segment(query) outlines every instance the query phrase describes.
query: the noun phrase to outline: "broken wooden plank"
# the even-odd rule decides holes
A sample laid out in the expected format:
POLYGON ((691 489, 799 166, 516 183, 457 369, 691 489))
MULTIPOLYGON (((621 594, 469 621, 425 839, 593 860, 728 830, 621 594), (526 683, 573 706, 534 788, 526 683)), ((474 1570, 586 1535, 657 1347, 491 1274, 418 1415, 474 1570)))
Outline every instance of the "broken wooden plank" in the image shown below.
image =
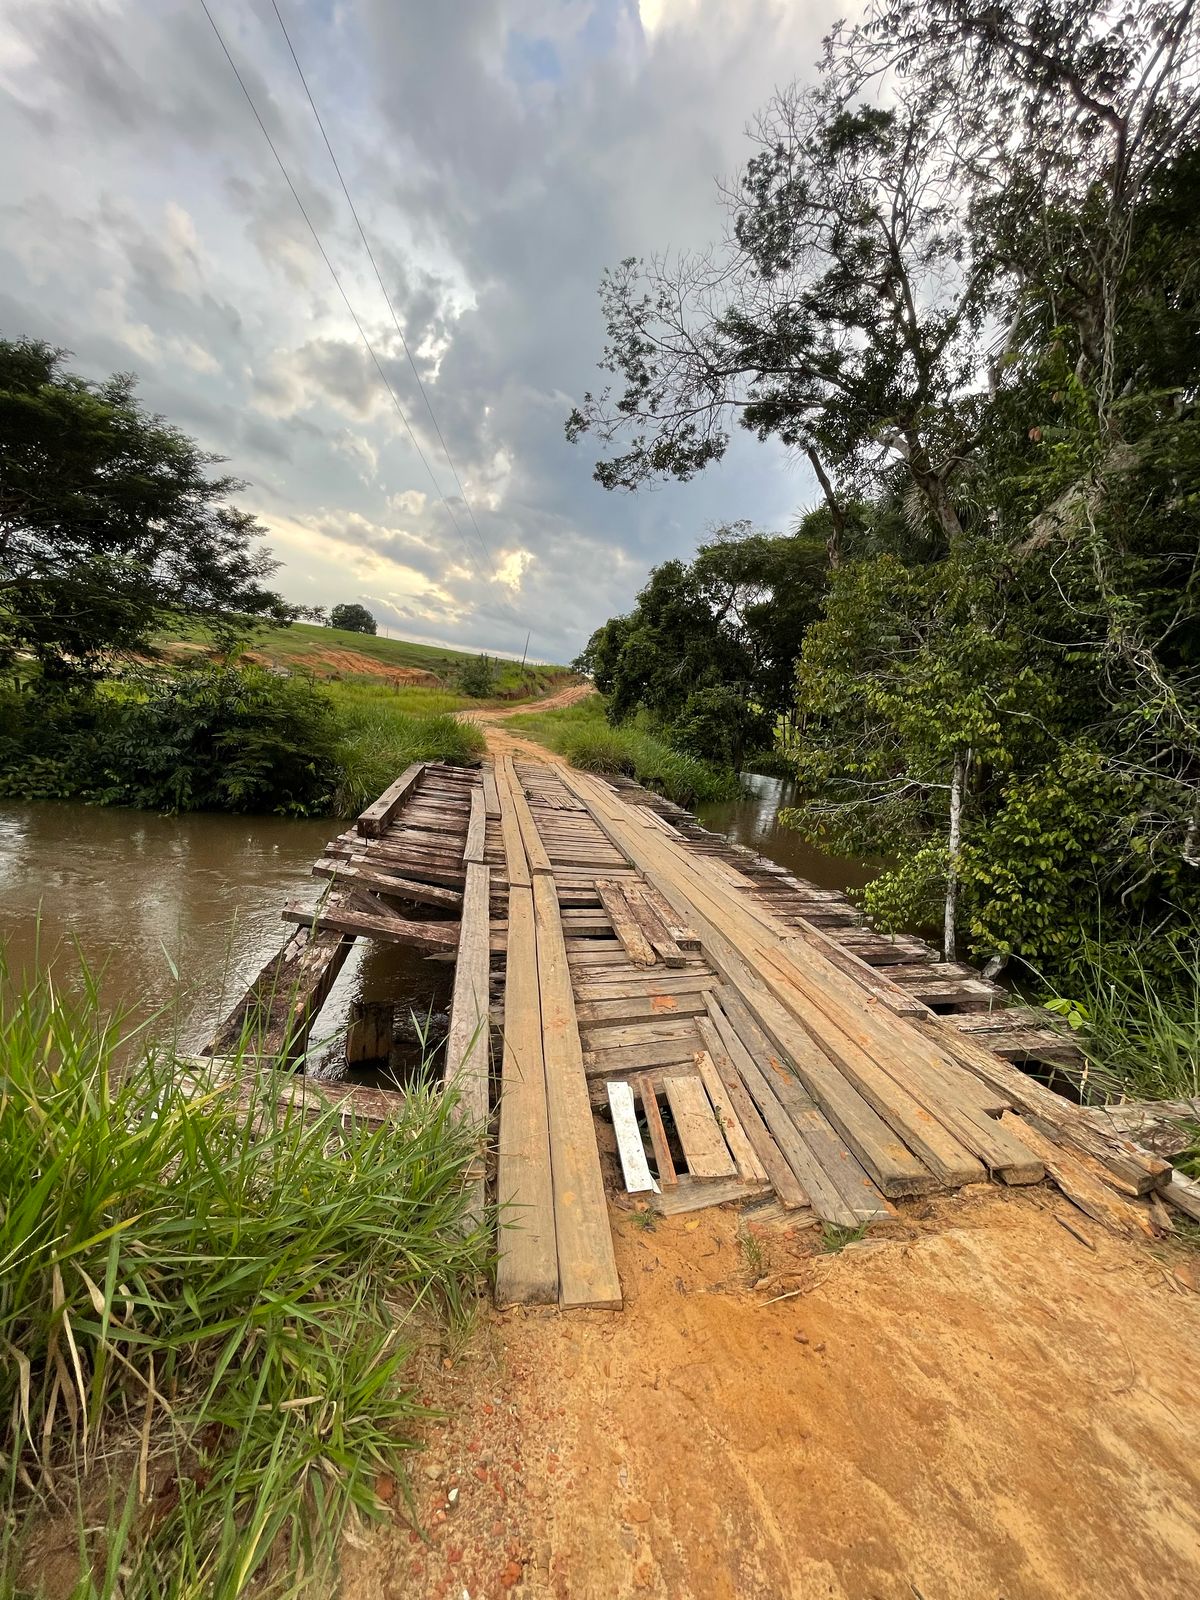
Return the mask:
POLYGON ((409 766, 357 819, 358 832, 365 836, 374 837, 383 834, 407 796, 416 788, 426 764, 418 761, 409 766))
POLYGON ((313 1024, 352 947, 354 938, 335 931, 318 931, 302 926, 287 940, 279 952, 266 963, 248 989, 217 1029, 202 1054, 217 1057, 242 1053, 286 1063, 305 1052, 313 1024))
POLYGON ((618 883, 605 879, 597 879, 595 885, 597 893, 619 941, 631 960, 637 965, 647 967, 656 964, 656 954, 634 916, 631 908, 618 883))
POLYGON ((1146 1207, 1119 1194, 1095 1176, 1075 1154, 1046 1137, 1015 1112, 1005 1112, 1001 1119, 1015 1135, 1028 1144, 1044 1165, 1047 1173, 1070 1201, 1095 1220, 1124 1236, 1157 1238, 1160 1232, 1146 1207))
POLYGON ((305 907, 295 903, 287 904, 282 913, 283 920, 319 930, 377 939, 431 952, 452 952, 457 948, 459 929, 458 922, 417 922, 386 914, 381 908, 379 912, 362 911, 326 902, 316 907, 305 907))
POLYGON ((667 1099, 687 1162, 689 1173, 694 1177, 716 1178, 734 1176, 737 1168, 727 1148, 699 1075, 669 1076, 665 1083, 667 1099))
POLYGON ((641 1099, 655 1161, 659 1184, 665 1187, 674 1186, 678 1180, 661 1115, 655 1086, 645 1074, 633 1078, 632 1083, 641 1099))
POLYGON ((311 872, 316 877, 368 888, 383 896, 420 904, 426 904, 452 910, 461 909, 463 895, 455 890, 410 879, 373 865, 363 856, 347 862, 323 856, 315 862, 311 872))
POLYGON ((661 1192, 650 1172, 640 1131, 638 1127, 633 1092, 628 1083, 614 1081, 607 1084, 607 1093, 626 1189, 630 1193, 661 1192))
POLYGON ((703 1082, 710 1101, 739 1174, 744 1180, 759 1183, 768 1181, 768 1176, 751 1143, 737 1115, 731 1099, 708 1051, 700 1050, 694 1054, 694 1063, 703 1082))
POLYGON ((702 1019, 699 1025, 708 1057, 712 1062, 743 1129, 780 1201, 785 1207, 797 1208, 809 1205, 809 1197, 762 1118, 741 1077, 724 1048, 723 1041, 710 1020, 702 1019))

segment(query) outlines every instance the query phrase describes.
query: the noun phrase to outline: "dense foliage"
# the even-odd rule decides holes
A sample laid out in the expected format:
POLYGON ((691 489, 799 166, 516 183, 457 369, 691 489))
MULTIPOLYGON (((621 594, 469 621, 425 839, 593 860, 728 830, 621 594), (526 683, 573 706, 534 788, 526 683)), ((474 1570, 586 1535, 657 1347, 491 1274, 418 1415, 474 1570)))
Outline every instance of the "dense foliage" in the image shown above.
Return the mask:
POLYGON ((329 615, 328 625, 332 628, 376 636, 378 630, 376 620, 366 607, 358 603, 343 603, 333 607, 329 615))
POLYGON ((824 513, 816 513, 793 538, 763 534, 744 522, 718 528, 689 565, 674 560, 654 569, 631 614, 611 619, 593 634, 576 665, 591 676, 608 701, 609 718, 618 725, 641 711, 656 720, 671 744, 686 753, 738 771, 748 756, 770 745, 775 719, 791 714, 795 663, 804 627, 818 615, 825 582, 824 513))
POLYGON ((484 653, 464 660, 457 674, 457 685, 461 692, 472 698, 480 699, 488 697, 495 693, 498 680, 497 665, 484 653))
POLYGON ((4 696, 0 733, 0 794, 23 799, 75 797, 101 804, 121 804, 163 811, 216 810, 320 815, 330 812, 340 773, 338 755, 339 726, 329 698, 303 678, 281 678, 258 668, 192 667, 170 676, 127 678, 99 694, 81 686, 72 692, 44 684, 4 696))
MULTIPOLYGON (((1190 4, 1156 0, 1133 11, 1074 0, 876 0, 864 25, 834 30, 816 87, 782 92, 757 120, 752 157, 728 192, 726 243, 698 258, 623 263, 601 286, 617 391, 586 397, 567 427, 621 447, 596 466, 601 483, 633 487, 663 473, 687 478, 723 453, 735 423, 794 445, 813 465, 828 524, 821 615, 792 623, 799 675, 784 740, 803 787, 795 825, 847 851, 885 851, 899 863, 870 889, 871 909, 892 926, 945 915, 947 951, 966 935, 974 951, 1010 953, 1062 979, 1104 947, 1137 946, 1139 970, 1170 980, 1200 908, 1200 172, 1199 24, 1190 4)), ((616 642, 618 693, 628 619, 616 620, 593 652, 599 676, 616 642)), ((713 675, 737 690, 744 673, 713 675)))
POLYGON ((133 377, 123 374, 95 384, 65 371, 66 353, 34 340, 0 341, 0 664, 19 650, 33 655, 47 675, 71 677, 96 673, 113 653, 146 650, 154 628, 167 617, 187 616, 218 625, 231 618, 285 621, 297 613, 262 584, 278 564, 256 543, 261 531, 253 517, 228 504, 228 496, 243 486, 234 478, 211 474, 220 459, 204 452, 187 435, 146 410, 135 396, 133 377))

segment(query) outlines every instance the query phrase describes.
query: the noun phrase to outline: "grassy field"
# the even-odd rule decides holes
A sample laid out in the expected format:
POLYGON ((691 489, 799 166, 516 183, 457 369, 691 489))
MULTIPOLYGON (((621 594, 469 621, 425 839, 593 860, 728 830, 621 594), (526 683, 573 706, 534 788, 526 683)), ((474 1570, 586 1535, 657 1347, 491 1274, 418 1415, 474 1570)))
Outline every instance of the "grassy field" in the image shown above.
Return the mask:
POLYGON ((615 728, 607 722, 603 697, 594 695, 565 708, 519 715, 508 719, 507 726, 551 748, 579 768, 600 773, 624 773, 682 805, 733 797, 739 792, 738 776, 673 749, 640 719, 615 728))
MULTIPOLYGON (((405 709, 438 711, 453 710, 474 702, 457 690, 458 675, 477 653, 301 623, 289 627, 256 629, 245 644, 248 658, 263 665, 312 673, 317 679, 380 681, 400 690, 424 689, 428 695, 442 697, 438 704, 413 704, 405 709), (429 680, 422 682, 416 674, 430 674, 429 680), (411 683, 402 679, 413 673, 411 683)), ((497 675, 495 699, 502 701, 539 698, 572 676, 567 668, 551 665, 525 665, 493 656, 497 675)), ((154 644, 170 656, 181 658, 209 647, 212 641, 198 628, 183 625, 160 635, 154 644)))

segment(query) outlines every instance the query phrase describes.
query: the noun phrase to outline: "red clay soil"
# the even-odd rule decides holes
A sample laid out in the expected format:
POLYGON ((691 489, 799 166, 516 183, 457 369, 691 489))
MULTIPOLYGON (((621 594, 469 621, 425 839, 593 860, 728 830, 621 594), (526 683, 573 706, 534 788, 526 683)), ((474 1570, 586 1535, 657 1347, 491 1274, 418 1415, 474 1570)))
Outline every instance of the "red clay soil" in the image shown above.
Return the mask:
POLYGON ((342 1593, 350 1600, 553 1596, 568 1600, 740 1600, 787 1596, 802 1600, 1135 1600, 1200 1594, 1200 1271, 1185 1245, 1138 1246, 1102 1232, 1048 1188, 1012 1192, 990 1186, 904 1207, 901 1219, 835 1256, 823 1253, 818 1229, 764 1230, 747 1246, 736 1213, 709 1211, 644 1228, 623 1211, 615 1230, 626 1307, 621 1313, 487 1312, 463 1349, 431 1360, 426 1394, 449 1418, 431 1429, 413 1473, 423 1537, 402 1513, 345 1550, 342 1593), (1069 1211, 1090 1249, 1054 1219, 1069 1211))

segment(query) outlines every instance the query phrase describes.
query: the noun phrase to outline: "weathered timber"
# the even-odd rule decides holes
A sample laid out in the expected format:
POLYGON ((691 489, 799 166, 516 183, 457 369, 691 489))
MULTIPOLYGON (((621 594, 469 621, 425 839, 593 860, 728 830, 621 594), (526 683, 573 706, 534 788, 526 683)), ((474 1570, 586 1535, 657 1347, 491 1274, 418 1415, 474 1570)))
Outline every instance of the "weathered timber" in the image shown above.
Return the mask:
POLYGON ((383 834, 408 795, 417 785, 425 768, 425 763, 418 762, 409 766, 401 776, 374 802, 359 816, 357 824, 358 830, 362 835, 371 837, 383 834))

